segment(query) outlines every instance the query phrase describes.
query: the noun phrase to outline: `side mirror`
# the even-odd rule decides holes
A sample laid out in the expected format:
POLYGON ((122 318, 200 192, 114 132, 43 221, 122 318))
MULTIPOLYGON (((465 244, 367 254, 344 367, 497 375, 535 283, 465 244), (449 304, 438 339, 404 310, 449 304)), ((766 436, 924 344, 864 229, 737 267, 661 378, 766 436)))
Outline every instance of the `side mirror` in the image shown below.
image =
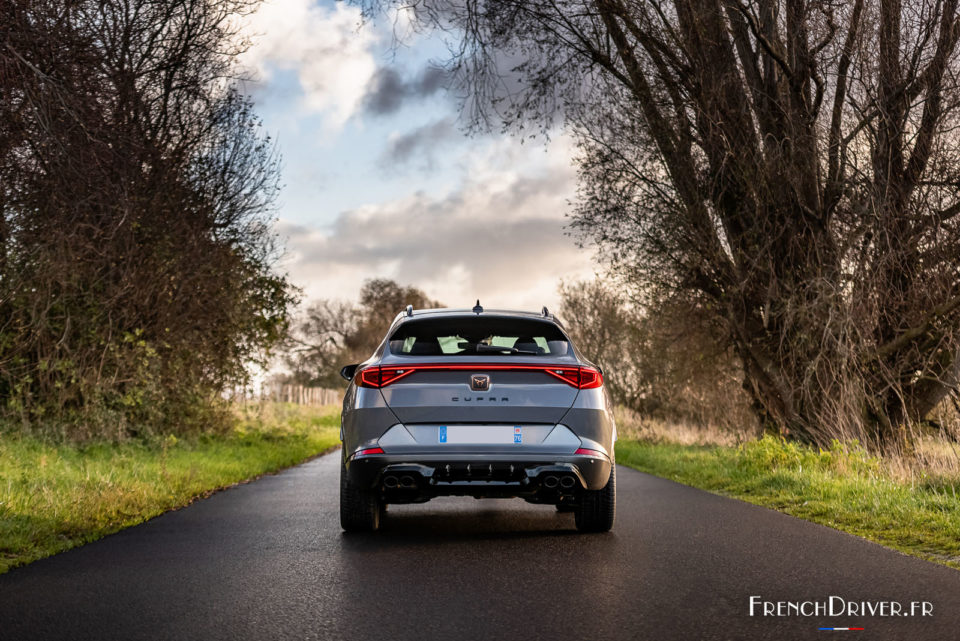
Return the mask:
POLYGON ((340 369, 340 373, 341 377, 348 381, 352 380, 357 369, 359 364, 351 364, 347 365, 340 369))

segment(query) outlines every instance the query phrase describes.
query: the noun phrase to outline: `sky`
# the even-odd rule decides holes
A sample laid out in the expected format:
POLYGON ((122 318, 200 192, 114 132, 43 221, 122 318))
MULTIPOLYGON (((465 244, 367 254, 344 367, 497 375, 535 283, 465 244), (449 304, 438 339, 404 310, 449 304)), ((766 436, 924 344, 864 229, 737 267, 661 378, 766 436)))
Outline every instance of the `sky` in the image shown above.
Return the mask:
POLYGON ((412 34, 403 12, 364 24, 357 8, 326 0, 268 0, 244 25, 252 44, 241 60, 251 79, 246 85, 266 129, 276 142, 283 161, 283 189, 276 208, 276 230, 288 248, 280 266, 303 292, 305 302, 323 298, 354 299, 365 278, 384 277, 421 288, 432 298, 452 307, 471 307, 477 298, 488 308, 540 309, 543 304, 556 309, 558 282, 592 277, 595 269, 590 251, 580 248, 564 228, 576 188, 572 141, 560 132, 530 143, 497 132, 469 136, 464 133, 455 96, 445 88, 445 77, 436 64, 447 52, 436 36, 412 34))

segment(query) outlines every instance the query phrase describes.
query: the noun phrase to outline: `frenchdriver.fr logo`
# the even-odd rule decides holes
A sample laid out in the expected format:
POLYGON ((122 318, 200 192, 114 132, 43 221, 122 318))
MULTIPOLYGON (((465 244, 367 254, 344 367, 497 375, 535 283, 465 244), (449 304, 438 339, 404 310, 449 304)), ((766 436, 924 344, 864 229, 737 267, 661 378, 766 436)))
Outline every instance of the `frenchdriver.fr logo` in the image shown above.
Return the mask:
MULTIPOLYGON (((832 595, 824 599, 815 599, 800 601, 773 601, 765 600, 760 596, 749 596, 749 615, 769 617, 889 617, 933 617, 933 604, 929 601, 913 601, 905 602, 890 600, 849 600, 839 596, 832 595)), ((818 627, 819 631, 863 631, 866 627, 818 627)))

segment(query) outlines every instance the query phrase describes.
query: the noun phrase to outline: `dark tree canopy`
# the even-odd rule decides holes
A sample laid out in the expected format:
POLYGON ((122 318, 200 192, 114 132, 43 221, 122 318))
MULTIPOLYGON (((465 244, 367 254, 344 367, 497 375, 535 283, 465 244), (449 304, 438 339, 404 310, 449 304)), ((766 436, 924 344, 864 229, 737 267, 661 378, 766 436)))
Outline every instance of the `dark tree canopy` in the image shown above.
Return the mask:
POLYGON ((64 3, 36 0, 0 0, 0 399, 2 410, 27 422, 41 422, 47 417, 75 416, 76 437, 103 431, 116 435, 157 427, 173 429, 226 388, 244 379, 247 365, 283 336, 292 295, 287 281, 272 270, 278 252, 270 229, 271 203, 278 189, 278 162, 246 99, 236 88, 234 58, 240 49, 233 26, 237 14, 254 8, 248 0, 76 0, 64 3))
MULTIPOLYGON (((570 0, 466 0, 455 2, 425 0, 409 3, 423 27, 442 29, 452 47, 449 65, 461 82, 469 112, 516 129, 563 119, 580 144, 581 193, 572 226, 600 247, 603 257, 639 290, 657 301, 679 297, 714 317, 742 363, 745 385, 763 422, 783 432, 820 442, 854 436, 885 447, 908 444, 912 427, 957 386, 960 369, 960 118, 960 67, 957 48, 960 29, 957 0, 570 0)), ((394 3, 372 2, 369 12, 394 3)))

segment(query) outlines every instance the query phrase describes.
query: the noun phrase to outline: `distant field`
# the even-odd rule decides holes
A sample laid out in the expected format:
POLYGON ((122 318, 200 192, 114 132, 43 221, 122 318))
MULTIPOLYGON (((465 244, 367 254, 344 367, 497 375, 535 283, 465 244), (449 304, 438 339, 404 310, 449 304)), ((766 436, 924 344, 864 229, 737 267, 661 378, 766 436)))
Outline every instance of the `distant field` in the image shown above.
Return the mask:
POLYGON ((236 426, 226 435, 206 435, 187 440, 170 437, 147 442, 99 443, 78 446, 11 434, 0 434, 0 572, 99 538, 186 504, 213 491, 263 474, 278 471, 332 448, 339 443, 339 406, 311 407, 283 404, 267 404, 238 411, 236 426))
POLYGON ((921 466, 871 457, 858 447, 836 444, 826 452, 768 436, 760 440, 733 445, 678 444, 665 439, 649 440, 625 438, 616 443, 617 462, 645 472, 777 510, 859 536, 915 556, 960 569, 960 477, 944 461, 951 453, 944 451, 937 465, 921 466))

